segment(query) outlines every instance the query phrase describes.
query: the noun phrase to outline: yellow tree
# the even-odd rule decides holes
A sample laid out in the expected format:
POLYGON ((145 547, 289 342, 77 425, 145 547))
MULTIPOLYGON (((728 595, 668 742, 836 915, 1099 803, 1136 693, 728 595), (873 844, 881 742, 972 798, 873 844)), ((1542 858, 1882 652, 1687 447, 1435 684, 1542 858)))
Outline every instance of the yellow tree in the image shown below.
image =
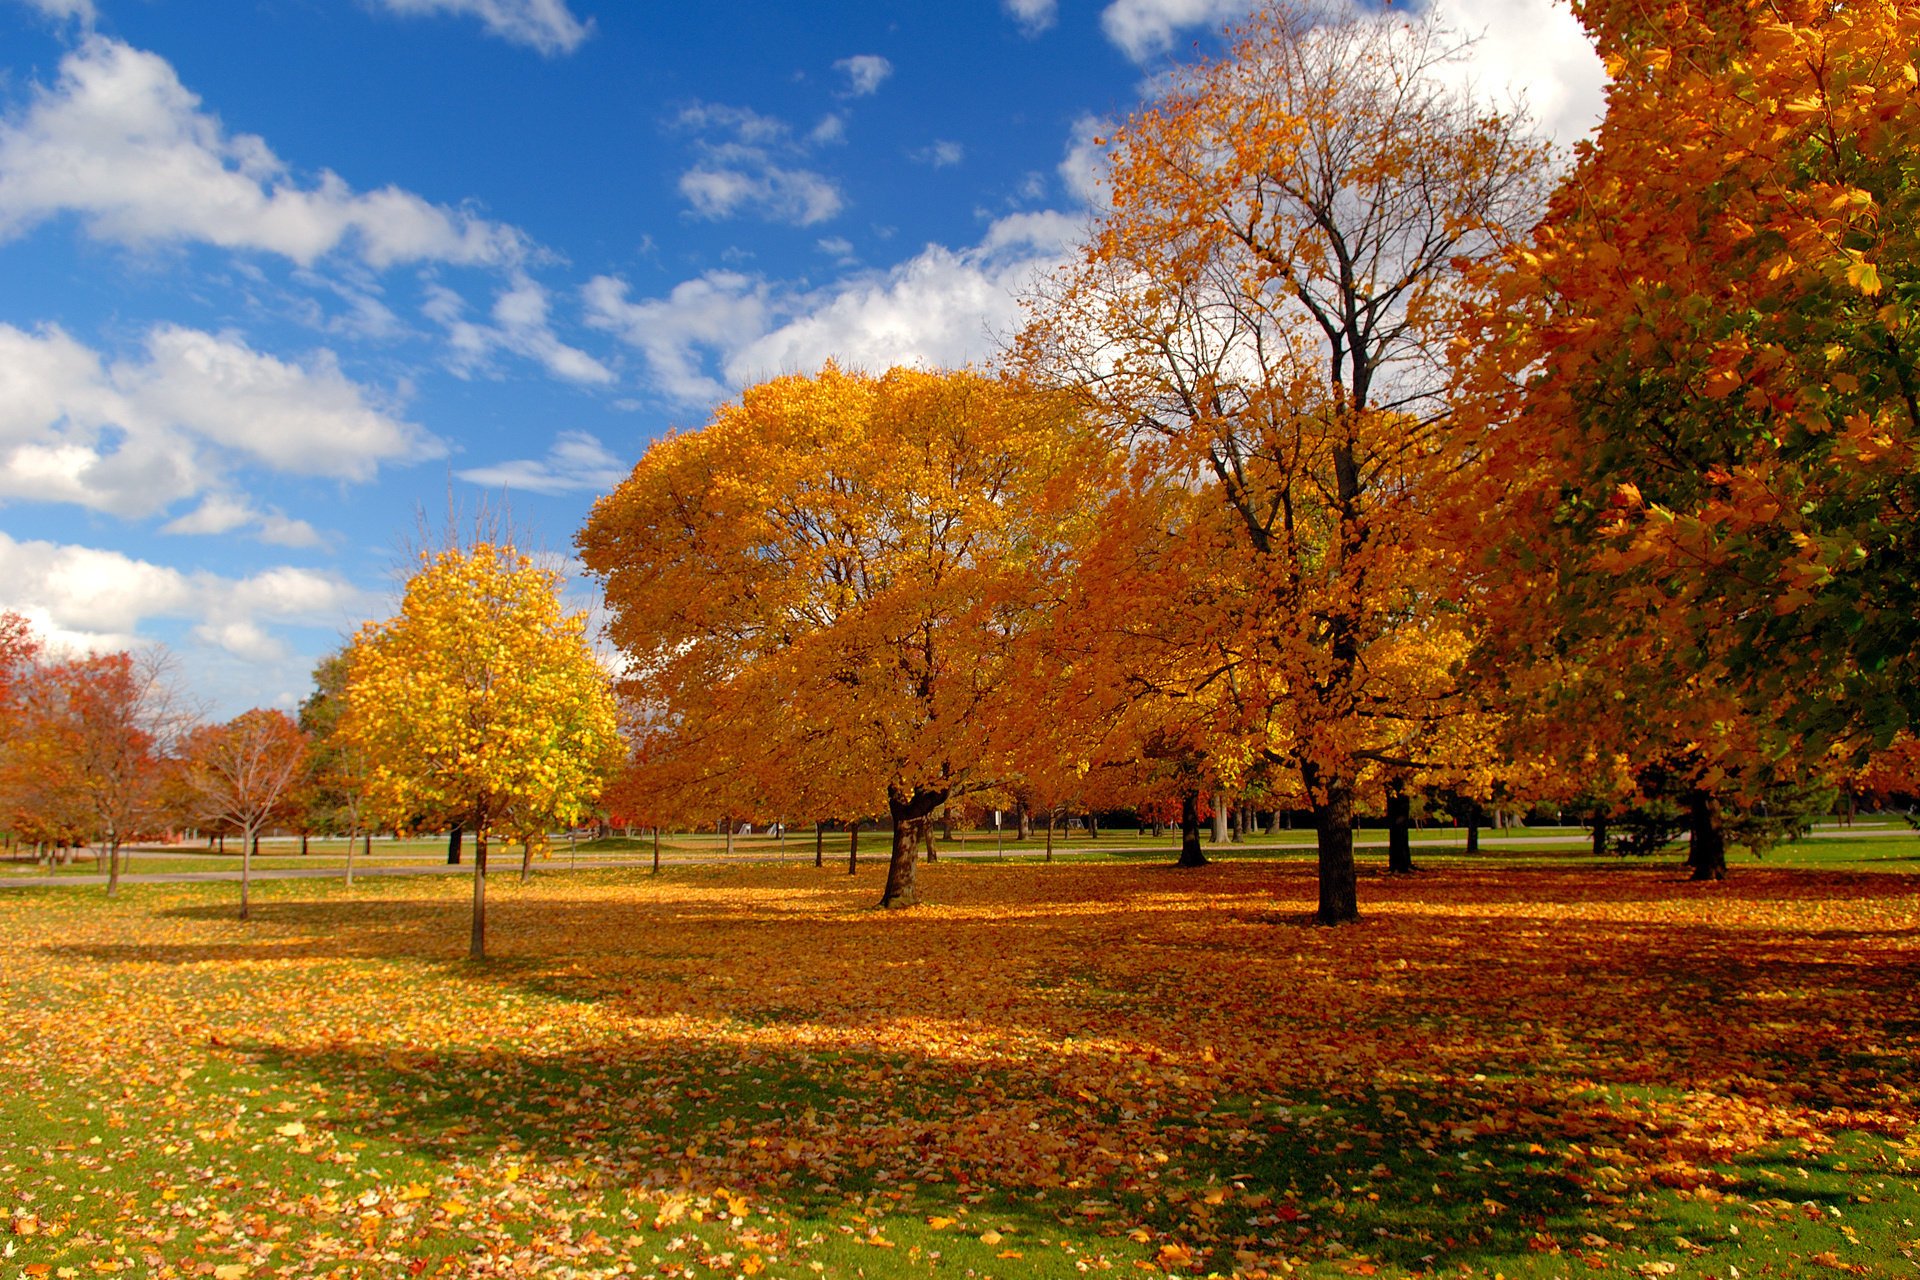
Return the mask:
POLYGON ((489 833, 506 823, 523 830, 535 818, 572 824, 587 811, 622 759, 611 689, 584 636, 584 614, 564 614, 558 597, 559 577, 510 545, 484 542, 422 555, 395 618, 363 627, 350 649, 346 709, 336 736, 364 761, 368 807, 397 826, 425 813, 462 813, 476 840, 470 957, 481 960, 485 951, 485 880, 489 833))
POLYGON ((749 389, 699 430, 657 442, 615 492, 599 502, 577 540, 584 562, 605 581, 610 635, 629 657, 626 693, 663 737, 659 758, 704 762, 732 790, 763 798, 779 812, 848 819, 884 810, 892 818, 893 842, 883 905, 904 907, 917 901, 916 865, 930 817, 942 804, 990 787, 1005 773, 1004 747, 1019 720, 1042 713, 1011 694, 1012 656, 1023 634, 1046 622, 1049 581, 1059 573, 1083 486, 1095 485, 1103 457, 1066 400, 981 374, 897 370, 873 377, 829 366, 814 377, 785 377, 749 389))
POLYGON ((1024 352, 1042 375, 1081 386, 1104 422, 1136 450, 1142 483, 1203 492, 1217 509, 1168 528, 1167 563, 1200 563, 1227 588, 1160 649, 1155 687, 1202 710, 1209 760, 1228 783, 1256 761, 1295 772, 1319 822, 1320 921, 1337 924, 1357 916, 1351 825, 1364 770, 1422 766, 1416 730, 1457 710, 1452 669, 1466 649, 1468 617, 1451 604, 1452 557, 1432 539, 1434 473, 1444 468, 1445 358, 1454 311, 1471 287, 1459 265, 1497 255, 1532 218, 1543 157, 1521 121, 1487 112, 1440 76, 1459 43, 1427 20, 1278 3, 1261 9, 1237 35, 1229 57, 1178 73, 1164 98, 1129 121, 1112 141, 1113 207, 1082 257, 1038 303, 1024 352))

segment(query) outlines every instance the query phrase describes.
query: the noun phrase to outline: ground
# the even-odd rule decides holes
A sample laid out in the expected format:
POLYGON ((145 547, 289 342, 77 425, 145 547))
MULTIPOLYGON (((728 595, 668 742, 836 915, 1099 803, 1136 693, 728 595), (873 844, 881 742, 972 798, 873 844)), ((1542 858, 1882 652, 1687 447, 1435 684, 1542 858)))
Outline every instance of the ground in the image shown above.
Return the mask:
POLYGON ((467 886, 458 879, 262 883, 242 924, 232 884, 134 885, 110 903, 92 886, 1 893, 0 1276, 152 1275, 1061 1276, 1096 1273, 1198 1275, 1807 1276, 1920 1274, 1919 882, 1909 849, 1889 839, 1882 874, 1742 861, 1724 885, 1688 885, 1673 864, 1590 863, 1562 848, 1445 862, 1410 880, 1367 875, 1358 927, 1311 927, 1312 873, 1305 861, 1250 858, 1185 872, 1141 856, 1080 862, 943 862, 922 872, 928 904, 907 914, 874 911, 882 867, 731 866, 502 874, 491 892, 491 960, 465 962, 467 886))

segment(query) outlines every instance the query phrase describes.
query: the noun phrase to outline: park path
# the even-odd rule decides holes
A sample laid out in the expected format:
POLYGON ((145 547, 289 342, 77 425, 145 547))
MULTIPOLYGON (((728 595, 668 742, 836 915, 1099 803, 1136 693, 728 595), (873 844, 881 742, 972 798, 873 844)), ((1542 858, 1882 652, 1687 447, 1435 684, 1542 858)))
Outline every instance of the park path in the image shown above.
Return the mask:
MULTIPOLYGON (((778 852, 725 854, 720 852, 662 853, 661 866, 745 864, 811 863, 811 849, 792 853, 778 852)), ((422 854, 418 865, 374 864, 354 867, 355 878, 390 876, 469 875, 471 861, 452 866, 436 855, 422 854)), ((237 882, 242 874, 237 870, 174 872, 122 872, 121 884, 237 882)), ((109 878, 103 874, 0 875, 0 887, 104 886, 109 878)), ((1591 838, 1585 834, 1528 836, 1520 832, 1483 833, 1483 852, 1498 852, 1500 845, 1522 840, 1528 845, 1587 845, 1591 838)), ((1832 827, 1815 829, 1802 839, 1920 839, 1920 831, 1901 829, 1862 829, 1832 827)), ((322 867, 255 869, 252 880, 343 879, 344 863, 322 867)), ((1006 857, 1030 859, 1042 856, 1041 850, 1021 849, 1001 854, 990 848, 947 846, 938 856, 973 860, 1006 857)), ((1054 852, 1061 855, 1152 852, 1155 846, 1100 844, 1069 844, 1063 840, 1054 852)), ((567 866, 570 871, 651 867, 652 857, 608 859, 590 855, 585 863, 567 866)), ((1312 844, 1244 844, 1237 847, 1244 852, 1308 853, 1314 849, 1312 844)), ((202 851, 140 849, 140 859, 209 856, 202 851)), ((1462 844, 1415 840, 1414 853, 1459 852, 1462 844)), ((1386 849, 1388 841, 1383 837, 1354 840, 1355 849, 1386 849)), ((517 874, 517 858, 494 863, 493 874, 517 874)), ((878 848, 864 860, 872 866, 884 863, 884 853, 878 848)), ((557 856, 547 860, 540 869, 548 874, 560 869, 557 856)), ((836 865, 845 855, 828 852, 827 865, 836 865)), ((1166 851, 1177 855, 1178 843, 1168 846, 1166 851)), ((277 852, 260 856, 287 856, 277 852)))

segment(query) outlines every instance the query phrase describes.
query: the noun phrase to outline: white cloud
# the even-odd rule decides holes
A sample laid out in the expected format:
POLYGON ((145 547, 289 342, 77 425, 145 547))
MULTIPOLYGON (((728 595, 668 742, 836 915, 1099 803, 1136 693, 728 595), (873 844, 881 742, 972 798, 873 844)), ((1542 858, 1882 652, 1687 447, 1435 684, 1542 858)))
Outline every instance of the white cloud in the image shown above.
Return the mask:
POLYGON ((264 543, 290 547, 313 547, 323 544, 318 532, 307 522, 290 518, 277 510, 260 510, 244 497, 228 493, 209 493, 197 508, 163 525, 159 532, 180 535, 219 535, 245 530, 264 543))
MULTIPOLYGON (((1430 12, 1445 25, 1476 43, 1462 55, 1451 78, 1502 108, 1518 98, 1526 103, 1543 131, 1562 145, 1573 143, 1597 122, 1603 109, 1604 70, 1585 32, 1564 0, 1431 0, 1413 12, 1430 12)), ((1102 13, 1101 24, 1108 39, 1139 64, 1171 51, 1180 32, 1218 28, 1245 18, 1254 6, 1246 0, 1113 0, 1102 13)), ((1400 12, 1329 0, 1325 11, 1331 15, 1353 14, 1384 23, 1401 20, 1400 12)))
POLYGON ((1111 199, 1107 168, 1108 162, 1105 141, 1112 133, 1112 122, 1092 115, 1083 115, 1076 120, 1072 128, 1067 152, 1057 170, 1070 194, 1083 205, 1094 210, 1106 211, 1111 199))
POLYGON ((1030 37, 1036 36, 1056 24, 1058 13, 1057 0, 1002 0, 1002 7, 1016 22, 1024 33, 1030 37))
POLYGON ((719 349, 766 332, 771 319, 770 288, 763 280, 737 272, 714 271, 675 286, 665 298, 628 301, 628 283, 613 277, 595 277, 583 290, 590 324, 616 334, 645 357, 652 386, 669 399, 682 404, 704 404, 724 397, 729 389, 706 371, 701 351, 719 349))
POLYGON ((959 251, 935 245, 889 271, 866 274, 819 291, 783 290, 758 276, 715 271, 677 286, 666 298, 629 302, 626 282, 604 276, 588 285, 587 302, 592 321, 617 333, 645 357, 652 387, 682 404, 706 405, 753 381, 782 372, 814 369, 830 357, 858 367, 882 368, 897 364, 957 365, 987 359, 1020 323, 1019 296, 1030 289, 1038 273, 1062 262, 1081 229, 1078 220, 1054 212, 1013 215, 994 223, 978 245, 959 251))
POLYGON ((703 135, 696 144, 701 159, 680 177, 677 188, 697 215, 718 220, 747 212, 764 220, 807 226, 833 218, 846 203, 836 183, 823 175, 795 162, 810 148, 839 140, 845 125, 838 116, 829 116, 801 143, 784 122, 745 108, 697 102, 681 110, 674 124, 703 135))
POLYGON ((265 630, 267 624, 345 626, 368 614, 375 601, 338 576, 284 566, 239 580, 203 572, 191 574, 108 550, 40 541, 18 541, 0 531, 0 608, 18 610, 45 635, 89 649, 127 648, 139 642, 142 624, 163 618, 199 623, 196 636, 242 657, 265 661, 284 652, 265 630))
POLYGON ((549 494, 608 491, 626 477, 629 467, 605 447, 597 437, 583 431, 561 431, 545 459, 517 460, 456 472, 461 479, 483 486, 549 494))
POLYGON ((84 26, 91 28, 97 19, 97 12, 92 0, 23 0, 27 5, 56 20, 76 20, 84 26))
POLYGON ((258 136, 227 133, 161 57, 103 37, 90 36, 64 58, 56 86, 38 89, 29 108, 0 123, 0 239, 62 214, 74 214, 93 237, 136 247, 191 242, 278 254, 304 266, 347 245, 375 269, 417 260, 494 266, 520 261, 529 246, 520 231, 435 204, 394 186, 359 193, 330 171, 302 185, 258 136))
POLYGON ((838 60, 832 65, 847 77, 848 85, 846 92, 848 96, 867 96, 876 93, 881 84, 892 75, 893 67, 888 59, 880 55, 864 54, 838 60))
POLYGON ((565 0, 379 0, 390 11, 407 16, 442 13, 477 17, 491 34, 550 56, 573 52, 591 34, 592 22, 581 20, 571 12, 565 0))
POLYGON ((612 371, 592 356, 559 340, 551 325, 547 290, 531 278, 516 272, 509 287, 498 294, 491 312, 492 325, 476 323, 465 318, 465 300, 445 286, 431 286, 424 311, 447 329, 455 371, 467 376, 487 367, 494 352, 503 350, 534 360, 556 378, 582 385, 606 385, 616 378, 612 371))
POLYGON ((960 164, 965 158, 965 144, 950 140, 937 140, 927 146, 916 150, 908 157, 918 163, 926 164, 936 169, 960 164))
MULTIPOLYGON (((439 456, 444 447, 423 431, 371 405, 366 392, 342 374, 332 353, 322 350, 297 365, 254 351, 238 339, 175 326, 158 326, 147 335, 143 356, 108 363, 55 326, 34 334, 0 323, 0 498, 68 502, 132 517, 145 516, 217 487, 237 455, 278 471, 351 480, 369 480, 382 462, 439 456)), ((259 530, 298 538, 297 527, 262 522, 259 530)))

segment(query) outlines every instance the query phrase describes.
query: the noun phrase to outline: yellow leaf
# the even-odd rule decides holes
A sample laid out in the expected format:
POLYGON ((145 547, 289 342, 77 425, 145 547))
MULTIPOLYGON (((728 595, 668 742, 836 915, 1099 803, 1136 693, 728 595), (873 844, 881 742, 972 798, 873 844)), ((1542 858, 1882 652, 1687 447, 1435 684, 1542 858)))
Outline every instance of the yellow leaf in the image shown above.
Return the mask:
POLYGON ((216 1280, 241 1280, 249 1274, 249 1268, 243 1264, 223 1264, 215 1267, 213 1274, 216 1280))
POLYGON ((1001 1234, 996 1230, 989 1229, 983 1233, 979 1238, 982 1243, 991 1246, 1000 1243, 1003 1238, 1001 1234))
POLYGON ((928 1218, 928 1225, 937 1231, 944 1230, 954 1225, 956 1220, 955 1218, 935 1215, 928 1218))
POLYGON ((274 1132, 287 1137, 300 1137, 306 1133, 306 1128, 303 1122, 295 1121, 278 1126, 274 1132))

